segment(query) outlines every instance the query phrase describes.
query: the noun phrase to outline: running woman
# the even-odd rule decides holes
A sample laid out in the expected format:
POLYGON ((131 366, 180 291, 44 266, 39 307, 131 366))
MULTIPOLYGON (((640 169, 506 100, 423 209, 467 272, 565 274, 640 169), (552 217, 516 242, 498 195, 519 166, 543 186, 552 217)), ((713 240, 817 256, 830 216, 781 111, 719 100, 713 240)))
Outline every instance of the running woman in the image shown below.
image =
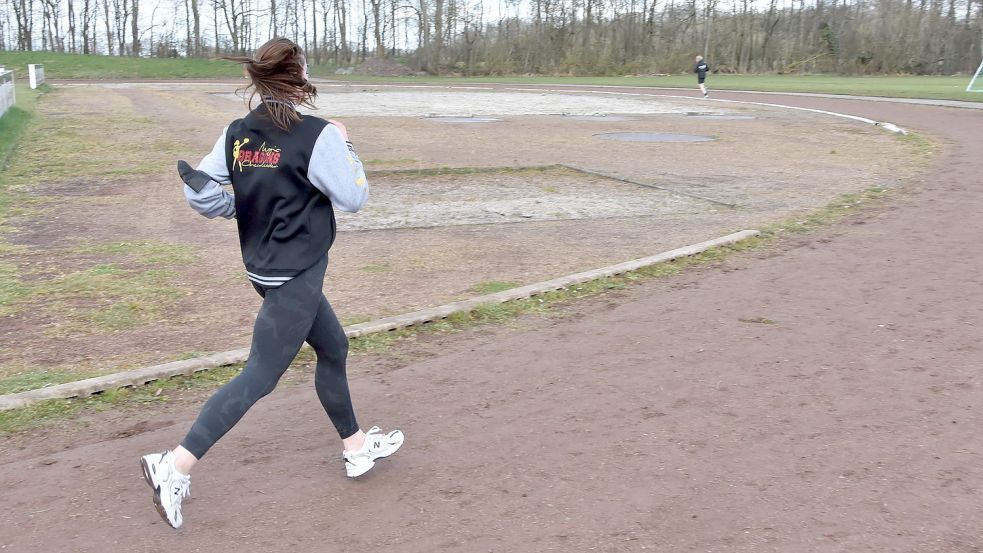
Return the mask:
POLYGON ((709 98, 708 91, 705 85, 706 74, 709 69, 708 65, 704 60, 703 56, 697 55, 695 59, 694 72, 697 74, 699 87, 705 99, 709 98))
POLYGON ((181 500, 189 494, 191 469, 241 418, 254 403, 271 392, 306 340, 316 353, 315 389, 324 409, 341 438, 347 477, 358 477, 372 468, 376 460, 394 454, 404 442, 400 430, 383 433, 377 426, 364 433, 356 421, 346 376, 347 338, 322 290, 329 250, 335 238, 336 224, 333 208, 355 213, 369 197, 364 170, 342 123, 299 114, 297 106, 313 107, 317 89, 309 82, 304 54, 295 43, 283 38, 270 40, 256 51, 253 58, 227 58, 242 63, 253 88, 250 106, 258 94, 260 102, 249 114, 227 126, 213 148, 195 169, 179 160, 178 168, 189 205, 205 217, 236 218, 246 276, 263 300, 255 322, 249 358, 241 373, 216 392, 205 404, 183 441, 174 449, 141 457, 144 477, 153 490, 153 500, 159 514, 174 528, 182 526, 181 500), (234 195, 219 186, 231 183, 234 195))

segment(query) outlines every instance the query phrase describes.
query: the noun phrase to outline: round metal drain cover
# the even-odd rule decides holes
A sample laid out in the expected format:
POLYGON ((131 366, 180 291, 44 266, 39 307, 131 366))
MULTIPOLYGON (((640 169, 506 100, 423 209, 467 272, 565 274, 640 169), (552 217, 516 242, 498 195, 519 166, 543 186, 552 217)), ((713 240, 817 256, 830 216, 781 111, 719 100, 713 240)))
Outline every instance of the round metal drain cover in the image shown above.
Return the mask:
POLYGON ((609 121, 614 122, 631 121, 635 120, 635 118, 619 115, 614 115, 595 114, 591 115, 564 115, 565 118, 573 120, 586 121, 609 121))
POLYGON ((434 116, 427 119, 445 123, 488 123, 501 121, 501 119, 486 117, 472 117, 450 116, 434 116))
POLYGON ((613 132, 593 135, 601 139, 610 140, 638 142, 703 142, 716 140, 713 136, 694 135, 670 133, 634 132, 613 132))

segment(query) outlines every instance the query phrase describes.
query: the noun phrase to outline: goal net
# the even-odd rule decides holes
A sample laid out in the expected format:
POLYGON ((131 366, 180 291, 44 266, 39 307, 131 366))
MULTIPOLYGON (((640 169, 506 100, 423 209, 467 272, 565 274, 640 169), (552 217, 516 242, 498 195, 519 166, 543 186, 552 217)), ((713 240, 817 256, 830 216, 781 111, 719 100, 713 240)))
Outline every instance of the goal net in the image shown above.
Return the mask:
POLYGON ((968 92, 983 92, 983 75, 980 73, 983 72, 983 63, 981 63, 969 84, 966 90, 968 92))

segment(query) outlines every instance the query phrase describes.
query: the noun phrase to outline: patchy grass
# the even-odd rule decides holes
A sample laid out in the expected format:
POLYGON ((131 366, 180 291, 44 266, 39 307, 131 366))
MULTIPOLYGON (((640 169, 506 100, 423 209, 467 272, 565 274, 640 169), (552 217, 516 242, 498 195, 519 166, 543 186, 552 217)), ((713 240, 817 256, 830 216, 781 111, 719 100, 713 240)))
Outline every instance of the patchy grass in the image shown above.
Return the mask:
POLYGON ((927 166, 940 149, 938 143, 925 136, 918 133, 908 132, 908 135, 895 135, 897 140, 908 147, 909 151, 909 158, 918 162, 922 167, 927 166))
POLYGON ((28 85, 18 84, 14 86, 17 99, 16 105, 0 118, 0 171, 4 167, 8 156, 26 129, 35 111, 38 99, 41 95, 41 91, 31 90, 28 85))
POLYGON ((743 323, 752 324, 757 324, 774 325, 778 323, 773 320, 764 317, 760 317, 746 318, 739 318, 738 320, 743 323))
MULTIPOLYGON (((890 192, 886 188, 872 188, 861 192, 844 196, 823 208, 802 216, 774 224, 762 230, 761 234, 734 244, 710 249, 699 254, 647 267, 615 277, 603 278, 517 301, 484 304, 469 312, 456 313, 441 321, 354 338, 350 341, 352 354, 383 353, 420 333, 447 333, 488 324, 501 324, 522 315, 541 313, 546 314, 555 305, 613 290, 624 289, 633 284, 674 275, 694 266, 700 266, 718 262, 735 253, 770 247, 786 236, 820 229, 882 201, 890 192)), ((226 382, 237 374, 239 369, 235 367, 225 367, 199 373, 193 377, 177 377, 142 387, 109 391, 86 399, 52 400, 22 409, 0 412, 0 435, 25 430, 72 416, 87 408, 102 410, 123 406, 155 403, 168 400, 167 389, 209 389, 226 382)), ((304 350, 294 363, 309 363, 313 358, 312 351, 304 350)), ((775 324, 770 320, 758 317, 743 322, 762 324, 775 324)))
POLYGON ((366 171, 367 176, 399 176, 403 175, 424 176, 457 175, 490 174, 508 174, 527 175, 540 174, 546 172, 572 172, 571 170, 560 165, 543 165, 538 166, 492 167, 450 167, 446 166, 426 168, 404 169, 385 169, 366 171))
POLYGON ((196 259, 193 248, 185 245, 171 244, 148 240, 137 241, 86 245, 75 248, 74 253, 85 254, 93 253, 100 254, 123 255, 130 256, 140 263, 156 266, 165 265, 182 265, 189 264, 196 259))
POLYGON ((366 315, 350 315, 340 319, 341 324, 346 327, 357 324, 368 322, 374 319, 373 317, 366 315))
MULTIPOLYGON (((143 137, 153 132, 153 119, 133 115, 128 105, 113 108, 115 115, 105 117, 95 126, 84 116, 39 117, 34 119, 29 131, 32 146, 19 148, 7 168, 7 177, 11 186, 20 190, 31 189, 33 193, 43 195, 46 185, 52 183, 77 182, 81 179, 144 175, 168 169, 171 160, 181 152, 171 140, 143 137), (131 136, 134 141, 140 142, 139 147, 120 148, 118 142, 119 135, 131 136), (149 157, 146 152, 155 152, 149 157)), ((108 96, 107 101, 120 97, 108 96)))
POLYGON ((61 254, 68 260, 83 255, 98 254, 103 260, 84 269, 65 274, 42 274, 31 280, 23 280, 17 266, 9 261, 0 261, 0 316, 9 316, 30 308, 50 313, 57 323, 45 329, 45 333, 53 338, 70 333, 84 333, 96 330, 123 330, 151 322, 185 293, 174 284, 177 274, 167 268, 194 262, 195 255, 190 247, 147 240, 141 241, 85 245, 61 254))
POLYGON ((773 237, 785 234, 797 234, 809 232, 829 225, 843 218, 863 206, 881 198, 889 192, 887 188, 875 187, 856 193, 843 195, 823 208, 806 214, 801 217, 787 220, 783 222, 765 227, 762 231, 762 237, 773 237))
POLYGON ((393 271, 392 267, 386 264, 371 264, 358 268, 362 271, 372 273, 381 273, 393 271))
MULTIPOLYGON (((760 235, 726 246, 712 248, 696 255, 646 267, 618 276, 599 279, 525 299, 501 303, 484 304, 469 312, 455 313, 440 321, 351 339, 351 351, 358 353, 375 353, 382 352, 419 332, 441 332, 456 331, 478 325, 500 323, 525 314, 545 312, 553 305, 618 289, 623 289, 631 284, 675 275, 690 267, 717 262, 734 253, 758 249, 773 245, 783 237, 823 228, 882 200, 890 191, 884 188, 873 188, 854 194, 845 195, 823 208, 799 217, 780 222, 763 229, 760 235)), ((762 319, 751 321, 769 325, 775 322, 762 319)))
POLYGON ((19 409, 0 411, 0 435, 6 435, 27 430, 63 420, 78 414, 83 410, 103 411, 129 406, 133 407, 167 402, 173 396, 170 392, 211 389, 227 382, 240 372, 240 366, 218 368, 198 373, 193 377, 181 376, 154 382, 145 386, 108 391, 85 398, 78 398, 63 400, 50 400, 19 409))
POLYGON ((30 293, 30 288, 23 283, 19 277, 19 270, 16 265, 10 262, 0 260, 0 318, 14 314, 16 311, 15 304, 30 293))
POLYGON ((496 281, 485 281, 477 283, 470 288, 469 291, 479 295, 483 295, 495 293, 514 288, 520 286, 520 284, 506 281, 496 281))
POLYGON ((412 158, 400 158, 396 159, 363 159, 362 161, 364 166, 381 165, 406 165, 416 163, 420 163, 420 160, 412 158))
MULTIPOLYGON (((4 230, 8 218, 17 211, 17 207, 23 203, 19 195, 10 189, 10 180, 6 169, 15 149, 21 138, 28 130, 35 116, 38 100, 41 95, 38 91, 32 90, 26 85, 16 85, 17 104, 6 113, 0 120, 0 233, 4 230)), ((0 239, 0 246, 4 241, 0 239)))
POLYGON ((51 337, 89 332, 96 330, 122 330, 148 323, 157 318, 161 312, 184 293, 170 284, 176 275, 171 271, 158 269, 142 270, 126 269, 116 265, 101 264, 84 270, 42 281, 32 282, 28 299, 42 304, 45 311, 53 313, 59 322, 44 331, 51 337))
MULTIPOLYGON (((94 324, 104 328, 118 329, 153 320, 157 313, 144 303, 166 305, 181 292, 169 284, 173 276, 165 271, 144 270, 121 263, 157 264, 185 263, 191 255, 179 247, 143 242, 84 245, 71 254, 104 255, 112 259, 84 270, 26 284, 16 279, 16 266, 0 261, 0 317, 8 305, 14 305, 37 292, 41 298, 65 302, 60 305, 76 313, 78 328, 64 328, 60 331, 78 331, 85 324, 94 324), (108 297, 105 291, 122 287, 126 294, 108 297)), ((485 324, 500 324, 523 314, 546 313, 554 304, 629 286, 633 283, 675 274, 693 265, 715 262, 732 253, 766 246, 788 234, 805 232, 826 226, 882 198, 888 192, 883 189, 870 189, 857 194, 845 196, 821 210, 768 227, 761 236, 735 245, 708 251, 696 256, 650 267, 615 278, 603 279, 528 299, 504 304, 486 304, 468 313, 456 314, 436 323, 352 339, 353 353, 383 352, 407 338, 421 332, 450 332, 485 324)), ((233 368, 208 371, 194 378, 177 378, 138 389, 108 392, 92 398, 56 401, 13 412, 0 412, 0 434, 69 416, 84 408, 107 409, 119 404, 149 404, 167 400, 167 393, 157 394, 157 390, 209 388, 226 381, 238 372, 233 368)), ((515 168, 441 168, 379 172, 374 174, 463 174, 509 172, 535 173, 559 169, 554 166, 515 168)), ((23 374, 20 380, 0 381, 0 391, 67 381, 67 377, 56 373, 23 374)), ((71 140, 59 141, 57 127, 41 126, 40 134, 51 138, 57 146, 45 155, 56 155, 72 147, 72 141, 86 138, 81 128, 67 128, 71 140)), ((934 145, 923 136, 898 137, 928 159, 934 151, 934 145)), ((26 173, 17 173, 20 184, 36 184, 43 180, 26 173)), ((137 163, 123 171, 150 171, 153 165, 137 163)), ((136 129, 150 127, 150 119, 136 118, 136 129)), ((0 179, 0 217, 3 212, 4 187, 0 179)), ((369 272, 384 271, 384 265, 363 267, 369 272)), ((370 317, 353 317, 344 324, 363 322, 370 317)), ((496 289, 483 289, 475 293, 493 293, 496 289)), ((43 155, 30 162, 43 164, 43 155)), ((70 161, 61 167, 71 167, 70 161)))
POLYGON ((34 368, 32 369, 24 369, 10 376, 0 378, 0 394, 11 394, 45 387, 57 384, 75 381, 99 375, 96 371, 79 372, 75 370, 61 369, 46 369, 34 368))

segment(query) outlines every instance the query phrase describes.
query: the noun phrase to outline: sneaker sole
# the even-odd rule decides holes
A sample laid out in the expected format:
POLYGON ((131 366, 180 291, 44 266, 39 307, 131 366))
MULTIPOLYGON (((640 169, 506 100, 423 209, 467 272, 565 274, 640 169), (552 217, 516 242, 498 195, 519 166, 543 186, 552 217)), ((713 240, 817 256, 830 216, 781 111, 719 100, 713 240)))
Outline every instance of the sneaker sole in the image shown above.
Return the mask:
POLYGON ((374 467, 376 462, 380 460, 384 459, 396 453, 402 446, 404 442, 401 442, 397 447, 390 452, 371 461, 371 465, 363 471, 353 475, 347 474, 348 478, 357 478, 365 474, 370 471, 374 467))
POLYGON ((156 510, 161 517, 168 525, 173 527, 168 519, 160 498, 160 487, 154 484, 150 469, 145 458, 141 458, 140 461, 146 483, 154 490, 153 502, 156 510))

